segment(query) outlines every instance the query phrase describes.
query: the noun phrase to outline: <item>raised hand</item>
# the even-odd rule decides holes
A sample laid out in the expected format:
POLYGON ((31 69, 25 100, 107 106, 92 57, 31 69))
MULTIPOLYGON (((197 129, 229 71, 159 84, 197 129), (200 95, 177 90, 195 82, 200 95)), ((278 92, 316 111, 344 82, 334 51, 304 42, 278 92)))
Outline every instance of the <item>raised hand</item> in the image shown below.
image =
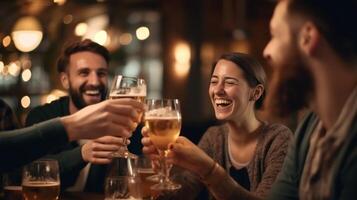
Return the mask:
POLYGON ((77 112, 71 115, 60 118, 63 123, 68 134, 69 140, 88 139, 94 139, 103 136, 108 135, 124 137, 130 137, 132 131, 139 121, 139 115, 138 111, 142 111, 144 108, 144 104, 132 99, 110 99, 97 104, 88 106, 77 112))

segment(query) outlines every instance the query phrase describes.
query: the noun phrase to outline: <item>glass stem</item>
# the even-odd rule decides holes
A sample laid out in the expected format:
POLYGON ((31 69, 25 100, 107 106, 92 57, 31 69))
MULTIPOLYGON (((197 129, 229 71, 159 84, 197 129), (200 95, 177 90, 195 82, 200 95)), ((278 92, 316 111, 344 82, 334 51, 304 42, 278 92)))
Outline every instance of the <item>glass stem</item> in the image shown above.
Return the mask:
POLYGON ((167 164, 166 160, 166 156, 168 152, 167 149, 166 151, 162 151, 158 152, 160 153, 160 169, 161 173, 160 178, 160 183, 166 183, 170 182, 169 178, 170 174, 170 170, 172 165, 167 164))

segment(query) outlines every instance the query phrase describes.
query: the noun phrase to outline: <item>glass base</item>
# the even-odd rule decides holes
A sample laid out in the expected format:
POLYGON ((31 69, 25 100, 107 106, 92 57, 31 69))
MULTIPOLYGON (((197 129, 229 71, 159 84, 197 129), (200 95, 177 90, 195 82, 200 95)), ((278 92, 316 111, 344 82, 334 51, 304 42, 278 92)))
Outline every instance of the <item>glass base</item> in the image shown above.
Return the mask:
POLYGON ((131 153, 128 151, 119 151, 121 152, 116 152, 112 154, 112 157, 116 158, 114 157, 127 158, 136 159, 139 157, 135 154, 131 153))
POLYGON ((179 184, 174 183, 171 181, 164 181, 166 182, 159 183, 154 185, 150 187, 150 189, 160 191, 172 191, 177 190, 181 188, 181 185, 179 184))
POLYGON ((158 174, 153 175, 149 176, 145 179, 152 182, 159 183, 161 178, 160 179, 160 175, 158 174))

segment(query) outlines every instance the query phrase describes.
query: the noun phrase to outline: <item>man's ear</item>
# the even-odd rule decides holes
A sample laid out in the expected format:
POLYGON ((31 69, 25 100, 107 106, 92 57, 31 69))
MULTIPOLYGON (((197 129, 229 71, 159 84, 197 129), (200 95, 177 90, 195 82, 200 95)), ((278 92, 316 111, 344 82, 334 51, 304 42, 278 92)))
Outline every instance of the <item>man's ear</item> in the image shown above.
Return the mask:
POLYGON ((301 50, 307 55, 313 55, 316 51, 318 46, 321 39, 321 36, 319 31, 316 26, 316 25, 311 22, 306 22, 301 28, 301 30, 299 34, 299 43, 298 43, 301 50))
POLYGON ((69 88, 69 78, 67 73, 63 72, 62 73, 61 71, 60 76, 61 83, 64 88, 64 89, 68 90, 69 88))

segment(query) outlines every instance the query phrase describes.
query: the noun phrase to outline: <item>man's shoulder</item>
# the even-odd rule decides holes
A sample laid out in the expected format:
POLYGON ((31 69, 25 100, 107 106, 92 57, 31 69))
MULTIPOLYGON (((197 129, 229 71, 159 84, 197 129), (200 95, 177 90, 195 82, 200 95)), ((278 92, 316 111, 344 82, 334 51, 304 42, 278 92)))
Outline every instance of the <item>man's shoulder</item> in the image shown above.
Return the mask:
POLYGON ((43 105, 38 106, 32 109, 29 113, 26 120, 26 124, 27 126, 36 123, 54 118, 63 116, 68 115, 68 111, 69 99, 66 95, 66 97, 62 97, 59 99, 55 100, 50 103, 47 103, 43 105))

